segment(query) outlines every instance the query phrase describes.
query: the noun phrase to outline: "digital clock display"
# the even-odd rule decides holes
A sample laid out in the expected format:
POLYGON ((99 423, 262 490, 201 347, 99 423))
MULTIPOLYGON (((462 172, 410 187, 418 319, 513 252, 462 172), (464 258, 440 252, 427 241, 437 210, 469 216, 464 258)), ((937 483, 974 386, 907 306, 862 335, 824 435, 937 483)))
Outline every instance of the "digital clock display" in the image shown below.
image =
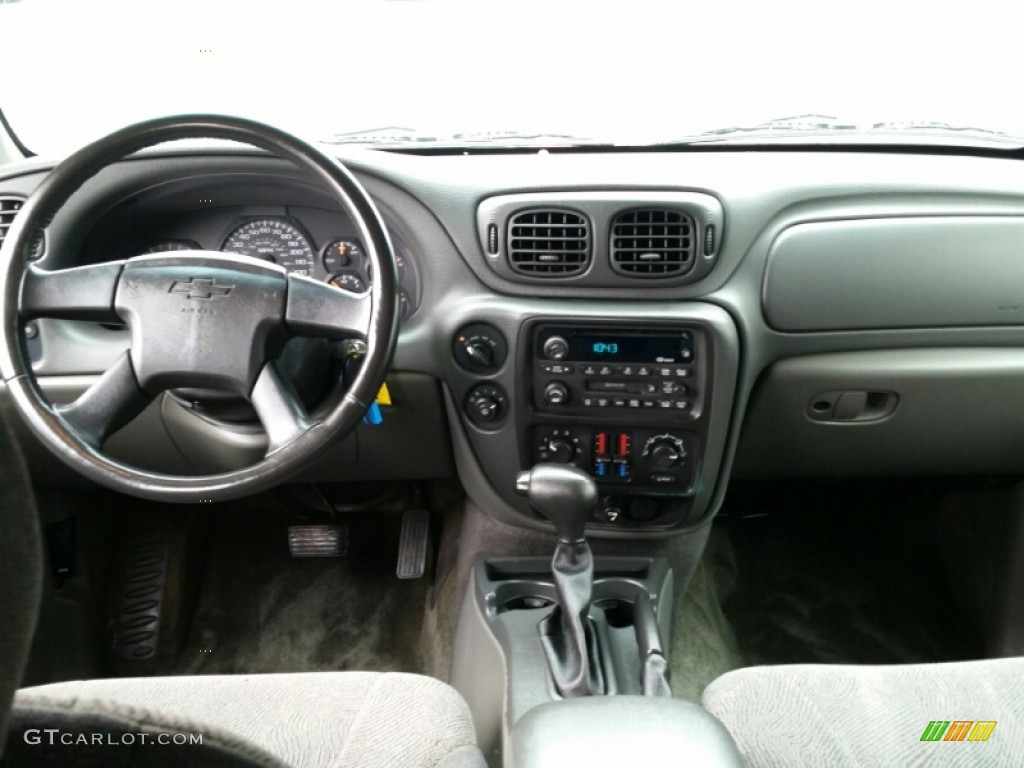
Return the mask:
POLYGON ((636 363, 665 364, 689 364, 695 362, 696 350, 694 333, 690 329, 667 330, 655 329, 591 329, 555 326, 547 326, 537 336, 537 353, 540 358, 544 357, 543 345, 548 339, 558 336, 566 341, 568 349, 565 359, 571 361, 613 361, 617 364, 636 363))
POLYGON ((606 356, 614 356, 618 354, 619 350, 619 344, 615 342, 596 341, 592 343, 592 350, 595 355, 606 356))

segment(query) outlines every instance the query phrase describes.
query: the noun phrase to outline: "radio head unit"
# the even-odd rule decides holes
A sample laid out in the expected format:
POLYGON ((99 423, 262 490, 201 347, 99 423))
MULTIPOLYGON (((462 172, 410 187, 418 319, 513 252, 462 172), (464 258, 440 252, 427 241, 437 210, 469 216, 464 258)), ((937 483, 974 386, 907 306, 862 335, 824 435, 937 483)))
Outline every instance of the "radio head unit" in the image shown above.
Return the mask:
POLYGON ((660 419, 685 420, 694 416, 700 402, 703 338, 699 329, 673 326, 653 327, 578 326, 543 324, 535 328, 530 366, 533 404, 538 411, 571 415, 602 416, 625 412, 643 419, 658 413, 660 419))

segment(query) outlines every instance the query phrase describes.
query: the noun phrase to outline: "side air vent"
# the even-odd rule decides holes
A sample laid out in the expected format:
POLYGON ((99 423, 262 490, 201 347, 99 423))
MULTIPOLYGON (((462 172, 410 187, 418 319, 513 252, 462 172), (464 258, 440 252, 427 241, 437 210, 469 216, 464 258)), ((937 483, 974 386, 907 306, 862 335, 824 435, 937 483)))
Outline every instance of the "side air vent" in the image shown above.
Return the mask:
MULTIPOLYGON (((14 197, 0 197, 0 245, 1 247, 7 234, 17 214, 21 209, 24 202, 24 198, 14 197)), ((41 234, 34 244, 32 258, 39 258, 42 254, 44 247, 44 241, 41 234)))
POLYGON ((1 246, 10 227, 13 222, 16 215, 21 208, 24 202, 22 198, 0 197, 0 244, 1 246))
POLYGON ((622 212, 614 218, 611 228, 610 250, 612 267, 617 272, 631 276, 655 278, 679 276, 689 271, 693 266, 696 249, 695 240, 696 233, 693 220, 689 215, 677 211, 662 209, 641 209, 622 212))
POLYGON ((508 225, 508 256, 510 265, 515 272, 538 277, 564 277, 583 273, 589 264, 591 247, 591 234, 588 220, 580 214, 571 211, 555 209, 537 209, 515 213, 510 217, 508 225))

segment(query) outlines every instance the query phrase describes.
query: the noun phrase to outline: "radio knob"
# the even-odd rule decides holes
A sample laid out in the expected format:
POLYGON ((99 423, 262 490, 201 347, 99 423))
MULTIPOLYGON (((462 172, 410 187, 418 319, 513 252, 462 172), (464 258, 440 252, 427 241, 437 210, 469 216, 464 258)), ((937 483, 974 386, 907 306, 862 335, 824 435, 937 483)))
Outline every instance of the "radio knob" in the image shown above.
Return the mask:
POLYGON ((551 461, 559 463, 567 463, 571 461, 575 453, 575 448, 569 440, 562 438, 553 438, 548 445, 548 456, 551 461))
POLYGON ((670 468, 678 464, 681 458, 681 454, 674 443, 667 441, 660 441, 651 448, 651 457, 654 464, 661 468, 670 468))
POLYGON ((559 405, 566 403, 569 398, 569 389, 567 385, 559 381, 552 381, 546 387, 544 391, 544 397, 548 404, 559 405))
POLYGON ((562 336, 551 336, 545 342, 543 346, 543 353, 548 359, 555 360, 562 360, 566 358, 569 352, 569 344, 562 336))

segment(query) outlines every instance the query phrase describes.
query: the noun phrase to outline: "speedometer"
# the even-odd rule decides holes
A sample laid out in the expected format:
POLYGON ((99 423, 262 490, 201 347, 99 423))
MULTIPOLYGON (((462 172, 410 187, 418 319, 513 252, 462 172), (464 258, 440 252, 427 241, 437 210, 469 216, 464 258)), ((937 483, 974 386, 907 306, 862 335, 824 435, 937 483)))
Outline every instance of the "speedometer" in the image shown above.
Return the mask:
POLYGON ((283 219, 266 218, 251 220, 235 229, 227 238, 221 250, 227 252, 237 253, 273 262, 296 274, 305 275, 312 275, 315 256, 312 245, 306 236, 293 224, 283 219))

